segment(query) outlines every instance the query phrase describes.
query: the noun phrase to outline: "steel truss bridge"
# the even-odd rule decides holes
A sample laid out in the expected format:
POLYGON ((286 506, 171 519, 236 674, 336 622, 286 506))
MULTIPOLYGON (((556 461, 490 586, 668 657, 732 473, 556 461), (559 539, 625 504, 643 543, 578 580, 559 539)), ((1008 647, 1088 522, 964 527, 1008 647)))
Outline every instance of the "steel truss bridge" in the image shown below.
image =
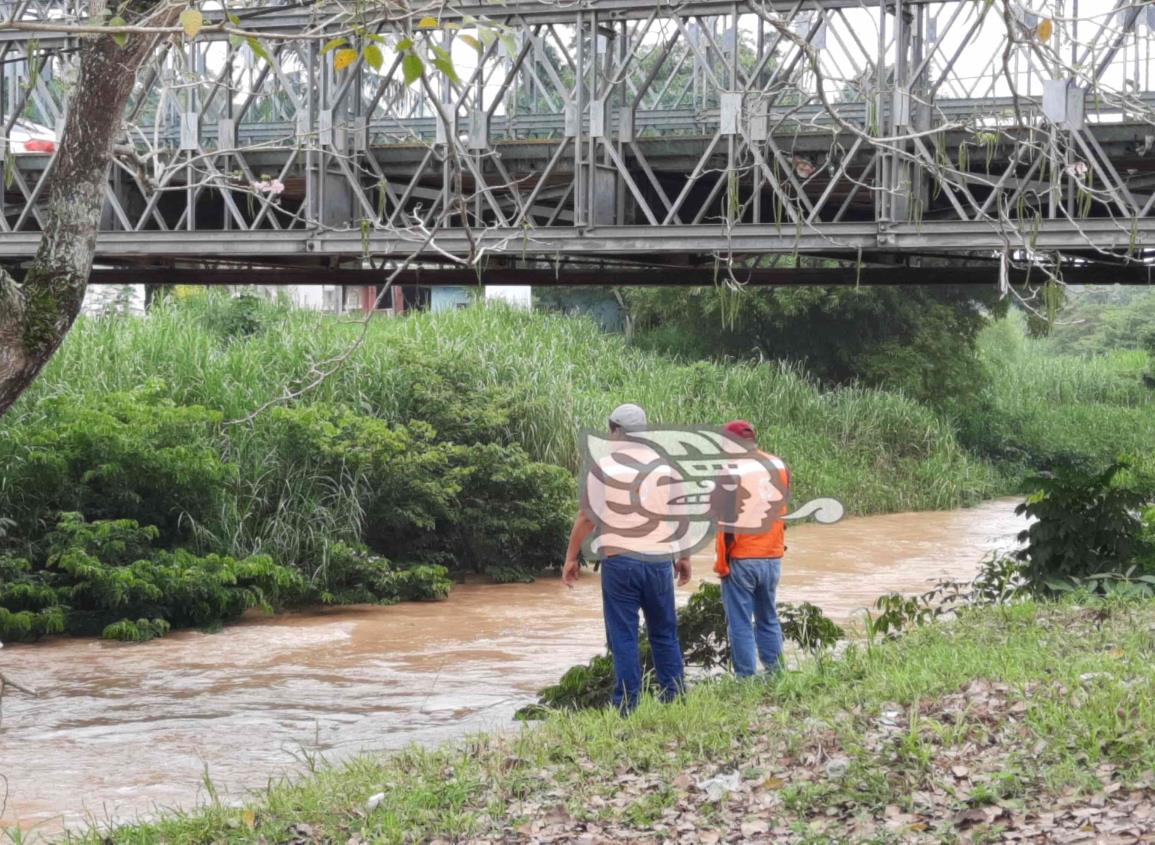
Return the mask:
MULTIPOLYGON (((1148 281, 1148 254, 1155 251, 1155 90, 1151 82, 1154 9, 1149 0, 687 0, 583 0, 473 4, 442 10, 435 26, 414 16, 372 24, 385 61, 376 69, 363 56, 339 70, 323 36, 350 30, 350 14, 331 4, 229 6, 260 43, 205 33, 195 40, 168 38, 143 73, 109 180, 97 279, 361 283, 408 259, 407 279, 431 283, 479 280, 591 283, 830 282, 1004 282, 1060 275, 1074 282, 1148 281), (445 50, 457 72, 432 67, 410 86, 402 82, 404 38, 419 51, 445 50)), ((76 41, 50 29, 83 2, 0 2, 4 19, 24 22, 24 31, 0 30, 6 135, 14 139, 24 120, 61 127, 76 41)), ((16 269, 35 251, 53 155, 21 152, 14 140, 5 147, 0 259, 16 269)))

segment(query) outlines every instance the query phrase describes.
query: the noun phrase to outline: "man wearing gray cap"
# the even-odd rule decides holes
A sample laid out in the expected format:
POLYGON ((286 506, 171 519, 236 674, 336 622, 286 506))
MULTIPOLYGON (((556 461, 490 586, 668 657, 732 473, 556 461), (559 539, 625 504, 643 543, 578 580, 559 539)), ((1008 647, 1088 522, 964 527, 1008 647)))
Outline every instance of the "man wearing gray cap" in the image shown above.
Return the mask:
MULTIPOLYGON (((674 554, 660 548, 641 548, 637 542, 627 549, 606 544, 597 549, 602 556, 601 581, 606 632, 615 670, 613 705, 625 713, 635 708, 641 695, 643 682, 639 648, 639 610, 645 618, 661 699, 668 702, 683 688, 683 659, 677 633, 677 619, 674 594, 674 570, 678 575, 679 587, 690 581, 691 571, 689 557, 673 560, 674 554)), ((645 464, 648 447, 643 443, 629 438, 629 433, 645 429, 647 422, 645 411, 636 404, 623 404, 614 409, 609 418, 610 441, 623 441, 614 447, 614 459, 600 462, 595 473, 611 477, 609 486, 624 494, 616 505, 616 512, 621 519, 623 501, 637 501, 639 486, 636 479, 615 483, 612 477, 616 471, 628 474, 632 463, 645 464)), ((596 506, 591 506, 588 481, 584 486, 581 506, 572 530, 562 575, 563 584, 572 588, 580 573, 579 555, 585 542, 598 527, 596 506)))

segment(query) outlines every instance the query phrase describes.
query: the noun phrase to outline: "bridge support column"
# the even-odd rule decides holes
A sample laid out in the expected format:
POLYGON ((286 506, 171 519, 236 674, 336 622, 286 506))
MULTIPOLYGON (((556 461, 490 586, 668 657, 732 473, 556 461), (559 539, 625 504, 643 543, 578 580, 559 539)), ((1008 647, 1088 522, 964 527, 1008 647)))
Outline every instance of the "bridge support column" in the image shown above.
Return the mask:
MULTIPOLYGON (((902 0, 895 0, 893 5, 894 47, 895 53, 893 86, 889 93, 889 117, 883 124, 885 134, 896 136, 909 132, 913 125, 914 100, 910 76, 911 56, 914 40, 914 13, 902 0)), ((915 183, 921 176, 905 153, 911 152, 911 145, 905 141, 896 141, 884 155, 887 166, 885 217, 879 219, 889 223, 904 223, 910 221, 917 210, 918 200, 914 195, 915 183)))

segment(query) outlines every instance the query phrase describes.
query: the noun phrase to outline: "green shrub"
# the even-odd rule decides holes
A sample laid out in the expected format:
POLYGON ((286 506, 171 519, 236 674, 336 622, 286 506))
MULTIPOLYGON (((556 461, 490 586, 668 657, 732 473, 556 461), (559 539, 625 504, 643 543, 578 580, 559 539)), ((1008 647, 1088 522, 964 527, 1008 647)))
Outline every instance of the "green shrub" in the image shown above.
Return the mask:
MULTIPOLYGON (((575 710, 605 707, 611 702, 614 685, 613 659, 609 654, 594 656, 587 664, 573 666, 563 674, 557 683, 546 687, 539 691, 537 703, 518 710, 517 717, 523 719, 543 718, 549 710, 575 710)), ((648 646, 644 655, 649 656, 648 646)))
POLYGON ((180 406, 158 394, 163 389, 158 383, 138 390, 92 399, 64 396, 44 399, 38 407, 38 419, 7 430, 7 437, 0 438, 0 463, 4 468, 4 479, 0 487, 0 508, 17 526, 9 531, 8 542, 36 543, 59 512, 82 512, 89 520, 128 519, 156 527, 165 544, 188 538, 190 523, 213 518, 223 489, 234 477, 234 471, 222 459, 214 444, 222 415, 196 406, 180 406))
POLYGON ((169 627, 209 627, 236 618, 252 606, 268 608, 315 598, 299 574, 263 555, 240 560, 218 555, 198 556, 184 549, 168 550, 152 548, 159 532, 152 526, 141 526, 131 520, 86 522, 79 514, 63 514, 54 530, 47 535, 42 560, 0 558, 0 638, 18 641, 32 640, 54 633, 105 634, 117 639, 140 640, 163 635, 169 627), (147 626, 130 620, 148 620, 147 626))
POLYGON ((872 642, 879 635, 888 638, 896 638, 911 628, 923 625, 935 618, 934 609, 926 597, 908 596, 895 592, 881 595, 875 602, 874 606, 876 613, 868 613, 866 620, 867 635, 872 642))
POLYGON ((720 584, 703 583, 678 613, 678 635, 686 664, 710 668, 729 665, 731 653, 724 607, 722 601, 720 584))
POLYGON ((338 585, 335 593, 325 595, 327 601, 338 604, 361 603, 391 604, 400 601, 428 601, 446 599, 452 587, 447 570, 440 566, 420 564, 398 569, 385 558, 374 554, 366 548, 338 543, 330 551, 331 580, 338 585))
POLYGON ((419 421, 428 424, 442 441, 466 445, 514 442, 515 434, 512 421, 517 414, 519 401, 510 386, 491 382, 476 359, 450 355, 432 357, 424 344, 402 343, 395 352, 390 388, 394 395, 393 413, 400 422, 419 421))
POLYGON ((0 605, 0 642, 23 642, 34 641, 47 636, 65 632, 67 611, 63 608, 55 607, 39 611, 25 611, 13 612, 0 605))
POLYGON ((937 580, 932 588, 921 596, 924 603, 932 608, 936 617, 967 607, 978 607, 1007 604, 1025 596, 1029 591, 1022 573, 1023 564, 1013 556, 998 552, 991 552, 980 561, 979 572, 971 581, 947 578, 937 580))
POLYGON ((565 548, 577 498, 576 485, 570 473, 560 467, 532 461, 520 445, 475 444, 462 449, 455 460, 459 488, 451 514, 435 537, 457 566, 485 572, 498 581, 526 580, 538 571, 556 565, 565 548))
MULTIPOLYGON (((448 564, 455 568, 490 572, 499 580, 524 579, 553 564, 565 543, 577 489, 567 470, 533 461, 519 445, 489 442, 466 445, 443 441, 430 422, 416 419, 403 426, 360 415, 343 406, 315 405, 272 410, 268 424, 272 446, 281 459, 281 468, 296 478, 294 495, 302 495, 302 487, 315 488, 306 497, 323 498, 325 489, 336 483, 347 489, 363 515, 362 535, 367 546, 389 558, 448 564)), ((332 570, 333 557, 329 555, 323 581, 335 590, 343 583, 341 574, 332 570)), ((257 505, 249 512, 273 514, 283 503, 272 500, 257 505)))
POLYGON ((448 571, 445 567, 434 565, 417 565, 399 570, 395 573, 396 596, 399 601, 438 601, 448 597, 452 584, 448 577, 448 571))
POLYGON ((808 602, 803 602, 797 605, 789 603, 779 603, 778 610, 784 639, 792 641, 808 651, 815 652, 831 647, 846 636, 842 628, 826 616, 820 608, 808 602))
MULTIPOLYGON (((330 502, 337 490, 341 490, 341 504, 356 511, 357 536, 320 536, 299 548, 300 557, 324 559, 324 546, 328 541, 363 542, 389 557, 420 555, 423 544, 437 548, 435 530, 451 517, 454 498, 460 489, 459 472, 455 467, 460 448, 435 441, 433 429, 420 421, 404 427, 356 413, 347 406, 321 404, 273 409, 265 426, 269 447, 276 460, 262 489, 266 494, 255 498, 246 520, 272 519, 287 507, 301 520, 312 516, 302 509, 308 503, 330 502), (266 495, 270 489, 281 495, 266 495), (291 505, 283 499, 292 496, 291 505)), ((324 583, 336 586, 341 580, 325 570, 319 572, 324 583)), ((293 526, 294 533, 304 531, 304 526, 293 526)))
MULTIPOLYGON (((720 584, 703 583, 678 613, 678 634, 686 665, 709 669, 730 664, 731 652, 720 584)), ((584 709, 608 706, 612 699, 614 677, 612 657, 607 654, 594 657, 587 664, 574 666, 565 672, 559 681, 540 690, 537 702, 518 711, 516 717, 520 719, 542 718, 550 709, 584 709)), ((811 651, 830 646, 845 636, 844 631, 817 607, 809 603, 797 605, 782 603, 778 607, 784 637, 811 651)), ((639 647, 645 683, 650 684, 653 671, 652 656, 646 632, 643 626, 639 647)))
POLYGON ((1073 468, 1031 479, 1037 489, 1015 512, 1027 516, 1034 521, 1018 538, 1027 545, 1016 554, 1022 564, 1021 573, 1030 588, 1039 593, 1061 591, 1101 576, 1122 575, 1137 567, 1149 567, 1155 558, 1155 549, 1150 542, 1150 527, 1144 518, 1144 512, 1155 499, 1155 490, 1149 480, 1130 472, 1131 462, 1122 458, 1098 473, 1073 468))
POLYGON ((327 560, 324 564, 327 570, 326 583, 328 587, 321 596, 326 603, 341 604, 375 603, 386 604, 396 602, 395 573, 388 559, 371 553, 367 548, 336 542, 327 551, 327 560))
POLYGON ((168 633, 171 627, 165 619, 141 619, 134 621, 124 619, 106 626, 100 635, 104 639, 115 640, 127 642, 144 642, 161 637, 168 633))
POLYGON ((187 298, 182 304, 181 311, 223 341, 228 342, 245 339, 263 331, 278 317, 284 315, 286 309, 271 302, 263 296, 250 291, 243 291, 235 295, 229 292, 209 290, 202 295, 187 298))

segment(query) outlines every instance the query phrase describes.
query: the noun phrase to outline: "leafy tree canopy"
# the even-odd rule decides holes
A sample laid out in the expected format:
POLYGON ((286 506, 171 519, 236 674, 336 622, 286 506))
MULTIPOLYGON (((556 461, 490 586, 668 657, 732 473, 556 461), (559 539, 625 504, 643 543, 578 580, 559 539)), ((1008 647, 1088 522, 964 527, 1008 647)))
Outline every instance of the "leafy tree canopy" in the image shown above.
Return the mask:
POLYGON ((631 290, 626 296, 638 330, 638 343, 663 351, 688 357, 760 357, 798 362, 821 381, 840 384, 855 381, 898 388, 913 397, 943 407, 977 396, 988 377, 976 353, 976 336, 992 318, 1006 312, 996 289, 927 286, 863 288, 752 288, 737 292, 722 286, 711 288, 631 290))

